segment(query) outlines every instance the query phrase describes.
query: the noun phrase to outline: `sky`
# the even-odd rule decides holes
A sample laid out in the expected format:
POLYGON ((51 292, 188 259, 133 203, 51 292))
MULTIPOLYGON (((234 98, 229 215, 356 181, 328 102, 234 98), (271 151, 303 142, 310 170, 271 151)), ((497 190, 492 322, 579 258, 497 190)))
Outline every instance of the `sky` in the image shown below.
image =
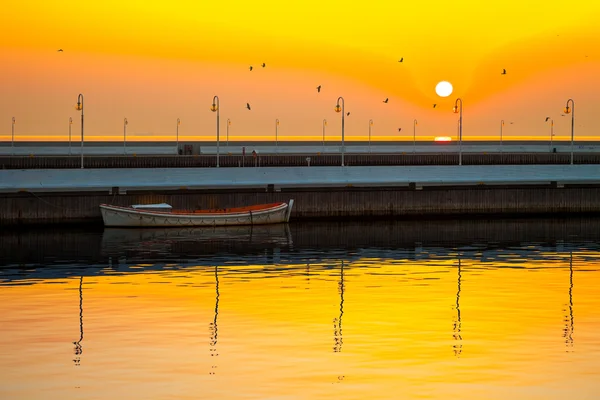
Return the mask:
POLYGON ((497 139, 504 119, 503 139, 550 139, 550 116, 554 121, 555 140, 570 139, 571 115, 561 116, 568 98, 575 101, 575 139, 593 140, 597 134, 595 111, 600 102, 600 1, 479 0, 410 2, 369 1, 339 2, 227 1, 213 2, 193 0, 139 1, 2 0, 3 18, 0 28, 0 140, 11 141, 12 117, 15 117, 15 140, 68 140, 69 117, 73 117, 72 133, 79 136, 81 115, 74 107, 80 93, 84 95, 85 140, 123 140, 124 117, 128 119, 127 140, 175 140, 176 120, 180 118, 180 140, 216 140, 216 114, 210 110, 214 95, 219 96, 221 140, 226 136, 226 120, 231 120, 229 141, 274 140, 277 118, 279 140, 321 140, 323 120, 327 119, 326 140, 340 140, 342 115, 333 111, 339 96, 344 98, 346 141, 367 139, 369 120, 373 119, 372 140, 412 140, 415 118, 417 140, 431 140, 438 136, 456 137, 458 116, 451 111, 458 96, 463 100, 463 140, 497 139), (444 98, 436 94, 435 85, 442 80, 453 84, 453 94, 444 98))

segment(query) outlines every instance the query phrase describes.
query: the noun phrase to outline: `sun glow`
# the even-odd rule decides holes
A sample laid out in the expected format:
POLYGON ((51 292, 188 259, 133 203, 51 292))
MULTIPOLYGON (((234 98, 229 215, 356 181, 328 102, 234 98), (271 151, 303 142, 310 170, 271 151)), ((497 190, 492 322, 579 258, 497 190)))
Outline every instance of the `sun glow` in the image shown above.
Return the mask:
POLYGON ((438 96, 443 97, 448 97, 451 93, 452 95, 453 88, 452 84, 446 81, 442 81, 437 84, 435 89, 438 96))

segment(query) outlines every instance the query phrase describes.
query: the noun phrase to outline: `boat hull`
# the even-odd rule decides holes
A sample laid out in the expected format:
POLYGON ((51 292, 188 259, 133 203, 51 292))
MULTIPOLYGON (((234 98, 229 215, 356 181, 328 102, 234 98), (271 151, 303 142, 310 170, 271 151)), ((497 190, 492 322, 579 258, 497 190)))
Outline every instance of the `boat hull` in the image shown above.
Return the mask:
POLYGON ((105 227, 174 227, 197 226, 226 226, 275 224, 288 222, 293 204, 293 200, 288 203, 282 203, 272 207, 258 210, 227 213, 175 213, 139 210, 128 207, 113 206, 104 204, 100 205, 100 209, 105 227))

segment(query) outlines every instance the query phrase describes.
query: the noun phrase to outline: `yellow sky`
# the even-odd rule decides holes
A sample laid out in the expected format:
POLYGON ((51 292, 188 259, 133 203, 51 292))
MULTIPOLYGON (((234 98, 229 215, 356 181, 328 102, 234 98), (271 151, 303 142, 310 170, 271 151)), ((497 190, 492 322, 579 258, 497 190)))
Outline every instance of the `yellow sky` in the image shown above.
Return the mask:
POLYGON ((560 114, 568 97, 576 100, 576 137, 594 137, 594 113, 600 100, 599 2, 591 1, 460 1, 434 0, 426 2, 333 2, 227 1, 215 2, 183 1, 3 1, 4 18, 0 30, 2 88, 0 98, 0 133, 2 140, 10 140, 11 117, 16 117, 16 140, 31 140, 44 136, 67 139, 69 115, 79 122, 74 106, 79 92, 85 95, 86 137, 121 139, 124 117, 129 118, 128 137, 132 140, 148 138, 173 139, 176 119, 180 117, 182 138, 214 139, 215 115, 209 110, 214 94, 220 96, 223 133, 226 119, 232 119, 231 140, 273 138, 276 118, 280 118, 279 140, 320 138, 322 119, 328 119, 328 137, 340 138, 340 115, 333 111, 337 97, 343 96, 350 115, 346 120, 346 136, 351 140, 366 137, 369 119, 374 119, 373 138, 386 138, 412 136, 412 119, 419 120, 418 136, 426 140, 456 134, 456 115, 451 112, 456 96, 464 98, 464 139, 498 136, 500 119, 515 122, 503 132, 506 138, 548 137, 549 127, 544 122, 545 116, 555 117, 557 140, 570 137, 570 122, 560 114), (433 88, 442 79, 454 84, 454 92, 449 98, 438 98, 433 88), (252 111, 245 110, 246 101, 252 105, 252 111))

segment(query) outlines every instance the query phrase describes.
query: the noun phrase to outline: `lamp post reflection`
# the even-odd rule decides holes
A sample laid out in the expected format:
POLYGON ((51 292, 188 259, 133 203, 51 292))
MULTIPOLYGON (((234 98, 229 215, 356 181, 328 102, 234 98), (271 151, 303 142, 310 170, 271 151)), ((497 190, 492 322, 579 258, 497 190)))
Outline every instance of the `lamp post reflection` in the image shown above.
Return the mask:
POLYGON ((572 99, 568 99, 564 111, 565 114, 571 114, 571 149, 570 164, 573 165, 573 161, 574 139, 574 102, 572 99), (571 105, 571 107, 569 107, 569 102, 571 105))
MULTIPOLYGON (((219 295, 220 297, 219 289, 218 268, 219 267, 215 266, 215 291, 216 289, 215 302, 214 317, 213 322, 209 323, 210 339, 210 349, 209 349, 211 357, 216 357, 219 355, 216 348, 218 337, 218 327, 217 323, 219 303, 219 295)), ((214 360, 211 369, 210 375, 215 375, 217 366, 215 365, 217 360, 214 360)))
POLYGON ((79 315, 80 319, 79 323, 80 327, 80 337, 78 341, 73 342, 74 346, 74 350, 75 358, 73 359, 75 366, 79 366, 82 352, 82 348, 81 343, 83 339, 84 335, 83 330, 83 303, 82 288, 83 276, 81 276, 79 286, 79 315))
POLYGON ((458 268, 457 287, 456 302, 455 306, 456 312, 456 318, 453 322, 453 339, 458 342, 453 345, 454 355, 458 357, 462 351, 461 319, 460 306, 461 280, 462 277, 461 272, 461 259, 459 255, 458 260, 458 268))
POLYGON ((279 119, 276 119, 275 124, 276 131, 275 129, 275 131, 276 153, 278 153, 278 135, 279 119))
POLYGON ((552 152, 553 140, 554 134, 553 129, 554 131, 554 121, 552 118, 550 121, 550 144, 549 151, 552 152))
POLYGON ((220 140, 219 133, 220 135, 219 126, 220 114, 219 107, 219 100, 218 96, 214 95, 213 102, 211 107, 211 111, 216 112, 216 129, 217 139, 216 137, 217 143, 217 151, 216 166, 217 168, 221 165, 219 165, 220 145, 220 140))
POLYGON ((463 108, 463 102, 461 98, 457 98, 453 110, 454 113, 459 113, 459 165, 462 165, 462 130, 463 108), (460 107, 459 105, 460 102, 460 107))
POLYGON ((341 165, 343 168, 344 164, 345 140, 344 131, 344 120, 345 122, 344 105, 345 105, 343 97, 340 96, 337 100, 337 102, 335 108, 334 107, 335 112, 340 113, 341 111, 341 126, 342 138, 341 159, 341 165), (341 104, 340 106, 340 102, 341 100, 341 104))
POLYGON ((573 346, 574 341, 573 338, 574 325, 573 306, 573 300, 572 296, 573 284, 573 254, 571 250, 570 254, 569 275, 569 297, 568 312, 568 316, 565 316, 565 326, 564 330, 563 335, 568 352, 573 346))
POLYGON ((338 285, 338 289, 340 294, 340 313, 339 318, 333 318, 334 330, 334 341, 333 352, 341 352, 343 343, 342 326, 343 309, 345 284, 344 283, 344 260, 342 260, 341 268, 340 273, 340 280, 338 285))
POLYGON ((79 94, 78 97, 77 105, 76 106, 76 110, 81 111, 81 169, 85 168, 84 167, 83 157, 84 135, 84 99, 82 94, 79 94))

